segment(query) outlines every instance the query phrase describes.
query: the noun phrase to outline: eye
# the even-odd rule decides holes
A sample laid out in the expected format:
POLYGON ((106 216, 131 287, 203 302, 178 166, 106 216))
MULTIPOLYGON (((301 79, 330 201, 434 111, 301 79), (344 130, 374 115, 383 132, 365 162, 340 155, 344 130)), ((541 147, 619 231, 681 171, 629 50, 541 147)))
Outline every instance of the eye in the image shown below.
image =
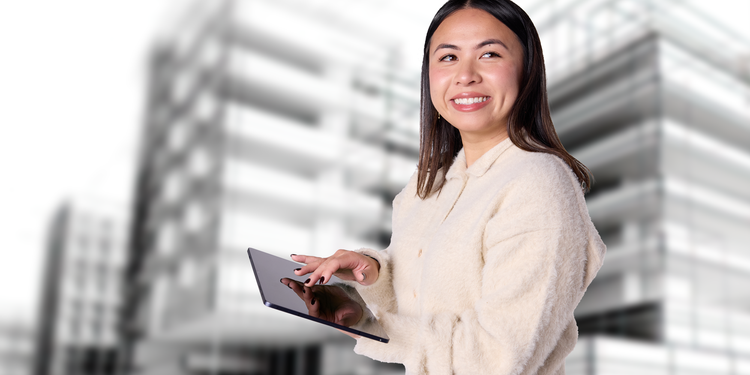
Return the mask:
POLYGON ((489 51, 490 52, 487 52, 483 53, 481 57, 483 58, 487 58, 500 57, 500 56, 498 53, 489 51))
POLYGON ((449 54, 440 58, 439 61, 443 61, 448 62, 454 61, 456 60, 456 56, 451 54, 449 54))

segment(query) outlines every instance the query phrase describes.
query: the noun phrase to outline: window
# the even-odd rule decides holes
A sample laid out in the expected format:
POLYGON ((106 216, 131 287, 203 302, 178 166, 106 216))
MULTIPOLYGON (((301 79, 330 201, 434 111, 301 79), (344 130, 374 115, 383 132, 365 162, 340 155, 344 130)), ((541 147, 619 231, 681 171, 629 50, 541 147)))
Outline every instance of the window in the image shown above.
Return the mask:
POLYGON ((165 179, 162 194, 164 200, 169 203, 173 203, 179 200, 183 195, 185 191, 185 185, 186 181, 184 176, 180 170, 174 169, 169 172, 165 179))
POLYGON ((184 213, 184 226, 187 231, 196 232, 202 229, 205 225, 208 220, 206 210, 200 203, 196 202, 190 202, 187 206, 184 213))
POLYGON ((191 176, 196 177, 205 177, 212 168, 212 161, 210 156, 208 152, 204 147, 193 149, 189 157, 188 164, 188 169, 191 176))
POLYGON ((159 254, 166 255, 172 254, 175 250, 177 243, 177 229, 174 223, 170 222, 166 222, 161 225, 158 231, 157 246, 157 250, 159 254))

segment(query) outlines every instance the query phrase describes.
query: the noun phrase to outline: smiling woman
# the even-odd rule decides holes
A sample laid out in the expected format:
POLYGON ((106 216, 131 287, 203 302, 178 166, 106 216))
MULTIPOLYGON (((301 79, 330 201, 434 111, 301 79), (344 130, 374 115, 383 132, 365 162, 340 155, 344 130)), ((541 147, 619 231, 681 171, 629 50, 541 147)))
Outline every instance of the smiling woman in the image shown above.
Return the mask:
POLYGON ((437 12, 427 32, 422 69, 421 136, 419 167, 419 194, 423 199, 431 193, 436 175, 427 173, 450 165, 462 147, 466 150, 469 164, 499 141, 509 137, 516 146, 526 151, 550 153, 560 158, 568 164, 586 191, 590 188, 591 180, 588 169, 568 153, 560 142, 551 119, 546 92, 546 77, 541 43, 533 23, 522 9, 510 1, 449 1, 437 12), (475 113, 494 98, 476 93, 476 87, 497 90, 498 95, 490 108, 495 120, 492 126, 482 125, 482 116, 489 110, 475 113), (450 110, 472 113, 459 119, 454 117, 450 110), (455 93, 455 97, 444 97, 449 93, 455 93), (471 130, 485 130, 481 134, 471 130))
POLYGON ((375 319, 391 338, 387 344, 359 337, 354 351, 381 361, 404 363, 408 374, 564 374, 564 359, 576 344, 578 330, 572 313, 602 264, 606 249, 590 219, 583 195, 590 182, 588 169, 566 152, 554 131, 547 102, 544 63, 538 35, 527 14, 510 0, 450 0, 438 11, 427 32, 422 68, 421 135, 419 168, 393 202, 392 237, 387 250, 340 250, 327 259, 293 254, 293 260, 307 264, 294 271, 298 276, 311 274, 303 286, 312 305, 315 282, 325 284, 333 274, 352 283, 373 315, 356 316, 358 325, 375 319))
POLYGON ((500 21, 483 10, 469 8, 459 10, 447 17, 432 37, 432 48, 429 52, 429 83, 432 102, 438 113, 460 133, 469 166, 482 154, 507 137, 508 117, 518 95, 523 65, 523 48, 514 33, 500 21))

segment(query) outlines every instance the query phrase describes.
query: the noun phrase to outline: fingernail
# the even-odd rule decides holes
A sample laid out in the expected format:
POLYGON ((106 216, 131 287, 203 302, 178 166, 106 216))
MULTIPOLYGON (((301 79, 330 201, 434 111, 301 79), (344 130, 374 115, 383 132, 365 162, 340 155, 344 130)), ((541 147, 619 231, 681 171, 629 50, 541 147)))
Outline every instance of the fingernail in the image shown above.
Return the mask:
POLYGON ((310 282, 310 278, 308 278, 304 283, 304 284, 308 284, 310 282))
POLYGON ((294 269, 294 271, 300 271, 301 269, 302 268, 298 268, 294 269))
POLYGON ((314 305, 316 301, 314 298, 311 300, 311 305, 314 305))
POLYGON ((289 256, 296 256, 298 254, 292 254, 289 256))
POLYGON ((366 279, 366 275, 365 273, 361 273, 363 281, 367 280, 366 279))
POLYGON ((325 280, 324 276, 323 278, 322 276, 319 281, 319 284, 323 284, 325 280))

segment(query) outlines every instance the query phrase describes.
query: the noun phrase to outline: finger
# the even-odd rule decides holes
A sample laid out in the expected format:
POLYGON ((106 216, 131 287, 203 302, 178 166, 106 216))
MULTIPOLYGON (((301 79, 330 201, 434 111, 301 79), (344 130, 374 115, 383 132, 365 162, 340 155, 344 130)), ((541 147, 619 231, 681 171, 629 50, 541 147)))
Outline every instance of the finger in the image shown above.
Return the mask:
POLYGON ((291 279, 287 278, 282 278, 281 277, 280 282, 291 289, 292 288, 290 284, 292 281, 291 279))
POLYGON ((312 316, 319 317, 320 313, 320 307, 321 305, 319 301, 315 296, 311 288, 305 287, 306 294, 305 295, 305 302, 308 309, 308 313, 312 316))
POLYGON ((317 283, 323 284, 327 283, 330 279, 332 274, 339 270, 340 266, 340 262, 335 258, 329 258, 321 264, 310 276, 305 282, 305 285, 310 286, 314 285, 317 283))
POLYGON ((327 258, 321 258, 312 256, 298 255, 293 254, 292 259, 298 261, 302 263, 306 263, 297 268, 293 270, 294 274, 300 276, 308 274, 315 271, 327 258))
POLYGON ((295 293, 300 299, 304 300, 305 298, 305 294, 304 287, 299 283, 295 281, 291 280, 291 281, 288 285, 295 293))
POLYGON ((304 295, 303 298, 308 305, 315 296, 315 294, 312 289, 312 288, 304 286, 301 283, 300 286, 304 295))
POLYGON ((294 274, 298 275, 299 276, 305 275, 315 271, 321 264, 323 262, 319 261, 315 261, 306 265, 303 265, 293 270, 294 274))
POLYGON ((313 262, 316 261, 320 261, 325 258, 323 258, 312 256, 295 254, 291 254, 290 256, 292 260, 296 261, 296 262, 308 264, 313 262))
POLYGON ((302 288, 302 284, 298 281, 288 278, 284 278, 280 279, 280 282, 286 286, 291 289, 294 289, 295 286, 299 288, 302 288))

